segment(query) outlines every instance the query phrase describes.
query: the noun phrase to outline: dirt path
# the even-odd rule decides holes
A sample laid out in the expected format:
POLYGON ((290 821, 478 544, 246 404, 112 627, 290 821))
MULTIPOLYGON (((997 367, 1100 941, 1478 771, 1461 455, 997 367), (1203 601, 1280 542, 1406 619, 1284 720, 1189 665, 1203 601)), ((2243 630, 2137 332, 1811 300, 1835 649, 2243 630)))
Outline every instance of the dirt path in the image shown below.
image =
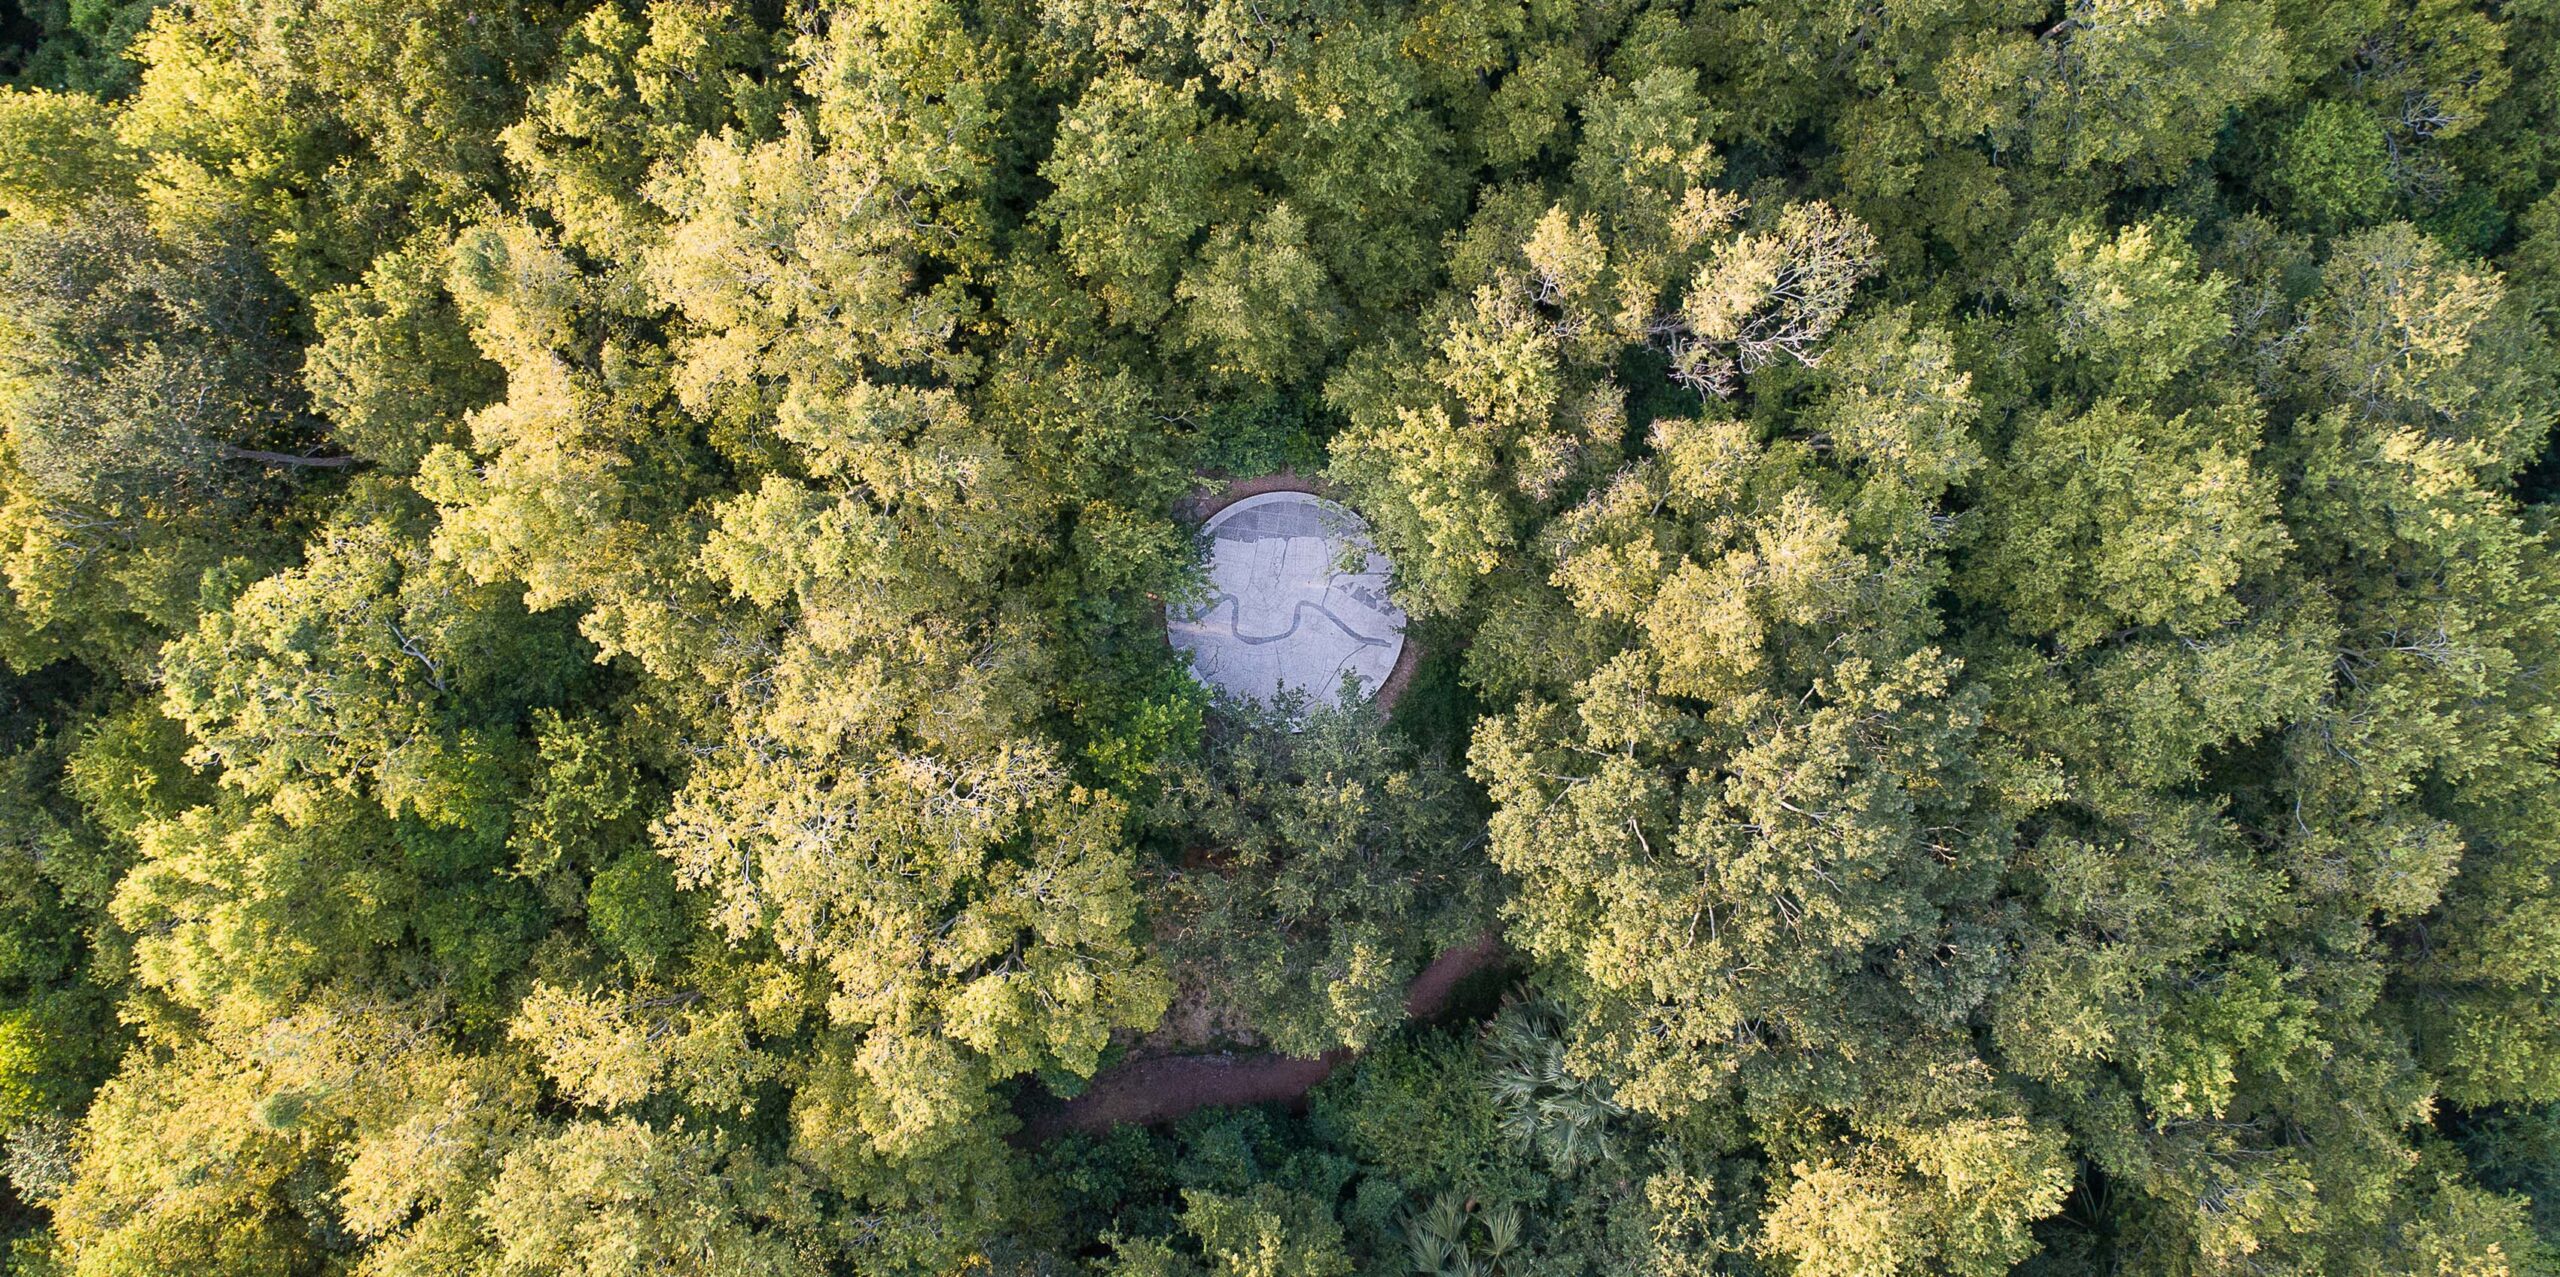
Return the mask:
MULTIPOLYGON (((1202 1107, 1301 1102, 1306 1092, 1357 1056, 1345 1048, 1315 1058, 1232 1053, 1156 1057, 1129 1062, 1102 1072, 1079 1096, 1029 1117, 1016 1141, 1026 1143, 1044 1142, 1069 1131, 1101 1132, 1120 1124, 1151 1125, 1171 1121, 1202 1107)), ((1442 1012, 1459 982, 1502 956, 1499 935, 1489 931, 1468 943, 1443 952, 1420 973, 1409 988, 1406 1010, 1411 1019, 1430 1020, 1442 1012)))
POLYGON ((1081 1095, 1026 1122, 1022 1135, 1027 1142, 1043 1142, 1072 1130, 1099 1133, 1121 1124, 1152 1125, 1170 1121, 1201 1107, 1294 1102, 1353 1056, 1345 1049, 1314 1058, 1232 1054, 1169 1056, 1131 1062, 1103 1072, 1081 1095))
POLYGON ((1201 485, 1177 502, 1177 511, 1186 518, 1203 522, 1225 508, 1248 498, 1274 492, 1296 492, 1332 499, 1334 495, 1329 485, 1319 479, 1300 475, 1293 469, 1285 469, 1249 478, 1233 479, 1203 474, 1201 485))
POLYGON ((1425 1021, 1434 1020, 1445 1010, 1450 997, 1464 979, 1494 962, 1503 952, 1499 932, 1488 930, 1469 943, 1444 951, 1428 964, 1409 987, 1406 1009, 1409 1018, 1425 1021))

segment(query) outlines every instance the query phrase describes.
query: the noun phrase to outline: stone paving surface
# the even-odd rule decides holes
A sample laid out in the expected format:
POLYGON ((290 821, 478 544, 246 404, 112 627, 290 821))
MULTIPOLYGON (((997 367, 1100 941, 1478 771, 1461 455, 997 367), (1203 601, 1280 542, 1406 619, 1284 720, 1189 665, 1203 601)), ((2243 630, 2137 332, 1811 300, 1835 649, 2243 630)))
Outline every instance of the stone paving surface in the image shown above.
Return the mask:
POLYGON ((1405 614, 1388 597, 1389 561, 1369 548, 1366 524, 1344 505, 1311 494, 1283 491, 1250 497, 1219 510, 1202 529, 1210 545, 1210 600, 1196 614, 1168 616, 1171 642, 1192 657, 1194 672, 1207 683, 1241 696, 1267 701, 1286 688, 1329 702, 1339 694, 1345 672, 1357 677, 1363 695, 1373 694, 1388 678, 1404 645, 1405 614), (1338 571, 1355 545, 1361 552, 1360 571, 1338 571))

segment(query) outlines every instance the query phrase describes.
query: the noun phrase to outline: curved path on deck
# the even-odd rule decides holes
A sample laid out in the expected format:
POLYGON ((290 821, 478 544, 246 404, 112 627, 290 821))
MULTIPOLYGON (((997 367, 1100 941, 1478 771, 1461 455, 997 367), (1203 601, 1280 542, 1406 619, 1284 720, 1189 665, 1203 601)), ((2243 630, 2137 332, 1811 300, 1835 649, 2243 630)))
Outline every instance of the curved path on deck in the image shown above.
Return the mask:
MULTIPOLYGON (((1358 1054, 1344 1048, 1314 1058, 1230 1053, 1154 1057, 1129 1062, 1104 1071, 1078 1096, 1029 1117, 1018 1139, 1040 1143, 1070 1131, 1099 1133, 1119 1124, 1151 1125, 1170 1121, 1203 1107, 1300 1101, 1308 1091, 1358 1054)), ((1440 1015, 1461 980, 1496 961, 1503 952, 1498 934, 1489 931, 1470 942, 1439 954, 1409 986, 1406 1010, 1411 1019, 1428 1020, 1440 1015)))
MULTIPOLYGON (((1249 498, 1273 492, 1296 492, 1337 500, 1332 487, 1320 479, 1287 469, 1246 479, 1226 479, 1205 475, 1203 485, 1176 503, 1176 512, 1183 518, 1203 523, 1224 508, 1249 498)), ((1389 711, 1416 677, 1423 654, 1422 645, 1408 632, 1398 658, 1387 677, 1372 697, 1380 713, 1389 711)), ((1361 635, 1328 614, 1334 623, 1365 642, 1376 642, 1361 635)))

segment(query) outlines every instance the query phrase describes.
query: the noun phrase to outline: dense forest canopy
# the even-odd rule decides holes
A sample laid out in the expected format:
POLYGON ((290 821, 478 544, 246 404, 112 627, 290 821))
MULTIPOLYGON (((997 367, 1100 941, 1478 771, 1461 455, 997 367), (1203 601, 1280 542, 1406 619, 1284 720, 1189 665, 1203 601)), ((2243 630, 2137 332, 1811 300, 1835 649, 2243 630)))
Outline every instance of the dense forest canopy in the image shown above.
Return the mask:
POLYGON ((2503 1277, 2560 1270, 2560 125, 2560 3, 2536 0, 22 0, 0 31, 0 1224, 11 1274, 1186 1277, 2033 1274, 2503 1277), (1289 468, 1370 522, 1423 662, 1393 710, 1211 695, 1166 643, 1165 614, 1204 589, 1193 491, 1289 468), (1164 1126, 1058 1130, 1057 1107, 1132 1058, 1191 1050, 1319 1056, 1339 1067, 1299 1105, 1205 1108, 1164 1126), (1495 932, 1506 956, 1417 1024, 1405 993, 1435 956, 1495 932))

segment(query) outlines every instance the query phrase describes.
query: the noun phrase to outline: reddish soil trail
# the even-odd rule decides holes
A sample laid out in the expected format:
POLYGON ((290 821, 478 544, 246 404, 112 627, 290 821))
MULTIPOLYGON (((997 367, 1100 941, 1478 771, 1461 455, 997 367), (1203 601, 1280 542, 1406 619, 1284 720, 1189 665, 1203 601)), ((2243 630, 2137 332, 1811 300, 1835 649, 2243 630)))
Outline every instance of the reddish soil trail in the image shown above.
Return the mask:
POLYGON ((1202 1107, 1296 1102, 1353 1055, 1340 1050, 1315 1058, 1230 1053, 1159 1057, 1131 1062, 1103 1072, 1083 1094, 1027 1122, 1023 1134, 1027 1142, 1043 1142, 1070 1131, 1100 1133, 1120 1124, 1153 1125, 1176 1119, 1202 1107))
MULTIPOLYGON (((1299 1104, 1310 1089, 1357 1056, 1350 1050, 1336 1050, 1315 1058, 1231 1053, 1166 1056, 1131 1061, 1104 1071, 1078 1096, 1029 1118, 1016 1140, 1023 1143, 1045 1142, 1069 1131, 1099 1133, 1121 1124, 1151 1125, 1168 1122, 1203 1107, 1278 1103, 1299 1104)), ((1408 989, 1407 1014, 1426 1021, 1442 1013, 1452 992, 1463 979, 1497 960, 1503 951, 1499 936, 1491 931, 1435 957, 1408 989)))
POLYGON ((1229 506, 1251 497, 1274 492, 1295 492, 1335 499, 1332 488, 1320 479, 1300 475, 1291 468, 1249 478, 1223 480, 1204 475, 1202 484, 1178 502, 1177 511, 1187 518, 1204 521, 1229 506))
POLYGON ((1498 931, 1488 930, 1466 944, 1449 949, 1440 954, 1420 973, 1409 987, 1406 1009, 1409 1018, 1428 1022, 1436 1018, 1445 1010, 1450 997, 1465 978, 1490 965, 1502 955, 1503 948, 1498 931))
POLYGON ((1422 644, 1408 634, 1389 675, 1374 694, 1372 699, 1379 713, 1383 715, 1390 712, 1415 678, 1423 656, 1422 644))

